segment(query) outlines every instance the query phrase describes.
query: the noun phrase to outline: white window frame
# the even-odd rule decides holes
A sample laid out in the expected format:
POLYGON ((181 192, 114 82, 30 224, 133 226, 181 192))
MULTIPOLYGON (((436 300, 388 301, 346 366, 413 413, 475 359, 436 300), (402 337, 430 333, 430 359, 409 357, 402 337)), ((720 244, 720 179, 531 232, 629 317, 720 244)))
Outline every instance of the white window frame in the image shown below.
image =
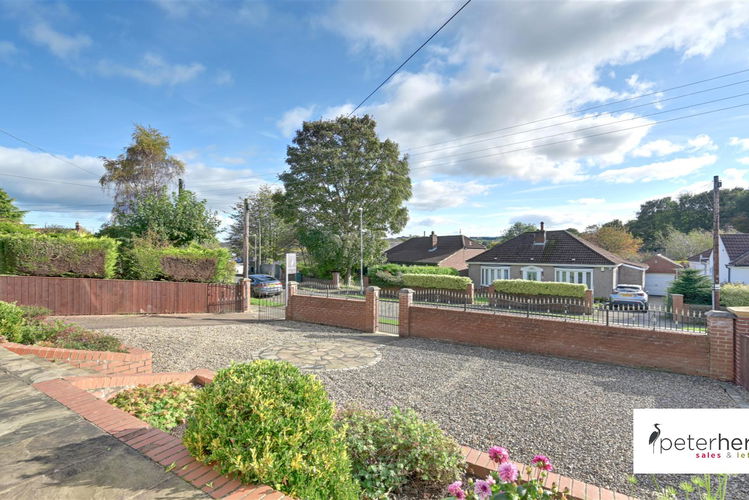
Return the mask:
POLYGON ((555 268, 555 272, 554 281, 559 282, 579 284, 585 284, 589 290, 593 290, 593 283, 594 269, 578 268, 555 268))
POLYGON ((510 279, 510 266, 482 266, 480 268, 480 282, 481 286, 490 286, 495 280, 502 279, 510 279))
POLYGON ((521 268, 522 276, 522 280, 530 280, 529 275, 531 273, 536 273, 537 279, 532 281, 543 281, 543 269, 539 267, 535 266, 528 266, 521 268))

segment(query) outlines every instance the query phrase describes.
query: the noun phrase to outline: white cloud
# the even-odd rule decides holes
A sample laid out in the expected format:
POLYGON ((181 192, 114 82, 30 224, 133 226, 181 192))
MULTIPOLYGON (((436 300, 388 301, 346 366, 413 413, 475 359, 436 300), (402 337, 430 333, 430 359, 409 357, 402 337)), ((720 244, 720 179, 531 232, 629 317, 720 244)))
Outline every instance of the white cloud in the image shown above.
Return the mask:
POLYGON ((738 147, 742 151, 749 150, 749 138, 745 138, 731 137, 729 140, 729 145, 738 147))
POLYGON ((220 71, 215 78, 214 81, 217 85, 233 85, 234 81, 232 73, 228 71, 220 71))
POLYGON ((735 160, 739 163, 745 165, 749 165, 749 157, 742 157, 735 160))
POLYGON ((651 141, 637 148, 632 151, 632 156, 637 157, 644 157, 648 158, 654 156, 664 156, 684 150, 684 146, 676 144, 666 139, 660 139, 651 141))
POLYGON ((175 64, 169 63, 159 56, 151 53, 146 53, 137 67, 124 66, 105 60, 99 61, 98 70, 103 76, 123 76, 153 86, 167 85, 172 86, 187 82, 195 78, 206 69, 202 64, 195 62, 188 64, 175 64))
POLYGON ((26 31, 28 37, 37 44, 45 47, 58 57, 64 59, 77 56, 83 49, 89 47, 92 43, 91 38, 84 34, 68 35, 55 30, 47 23, 43 21, 39 21, 30 26, 26 31))
MULTIPOLYGON (((743 169, 728 168, 724 170, 721 176, 722 189, 731 189, 739 187, 744 188, 749 188, 749 182, 745 178, 749 170, 743 169)), ((713 190, 713 185, 712 180, 705 180, 681 187, 670 193, 665 194, 659 197, 670 196, 675 199, 680 195, 686 193, 694 194, 713 190)))
POLYGON ((605 203, 607 201, 603 198, 581 198, 569 201, 570 204, 587 206, 600 205, 605 203))
POLYGON ((316 106, 310 106, 308 107, 296 107, 284 113, 280 120, 276 121, 276 125, 283 135, 285 137, 291 137, 297 129, 299 129, 304 121, 308 121, 312 116, 316 106))
POLYGON ((246 162, 245 158, 239 157, 222 157, 221 160, 224 163, 234 165, 238 165, 245 164, 246 162))
POLYGON ((696 151, 701 150, 710 151, 717 150, 718 146, 714 142, 709 135, 705 134, 701 134, 690 140, 687 143, 691 150, 692 151, 696 151))
POLYGON ((474 181, 466 182, 424 180, 414 184, 413 189, 413 197, 408 204, 418 210, 433 210, 439 208, 446 208, 457 207, 465 204, 476 197, 486 194, 489 190, 491 186, 484 183, 479 183, 474 181))
POLYGON ((598 175, 598 179, 606 182, 615 183, 622 183, 649 182, 662 180, 673 179, 686 176, 701 169, 702 167, 714 164, 717 160, 717 156, 713 155, 703 155, 696 157, 692 157, 680 158, 668 161, 652 163, 647 165, 641 166, 607 170, 598 175))
POLYGON ((0 61, 8 62, 18 53, 18 49, 12 42, 6 41, 0 41, 0 61))

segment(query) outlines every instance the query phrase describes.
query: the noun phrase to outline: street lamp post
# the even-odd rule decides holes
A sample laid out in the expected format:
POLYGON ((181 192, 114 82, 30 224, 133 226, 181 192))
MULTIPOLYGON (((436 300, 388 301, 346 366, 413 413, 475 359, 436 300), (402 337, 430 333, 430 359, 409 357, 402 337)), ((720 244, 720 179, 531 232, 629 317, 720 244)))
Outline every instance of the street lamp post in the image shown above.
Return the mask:
POLYGON ((364 290, 363 275, 363 207, 359 207, 360 217, 360 287, 362 291, 364 290))

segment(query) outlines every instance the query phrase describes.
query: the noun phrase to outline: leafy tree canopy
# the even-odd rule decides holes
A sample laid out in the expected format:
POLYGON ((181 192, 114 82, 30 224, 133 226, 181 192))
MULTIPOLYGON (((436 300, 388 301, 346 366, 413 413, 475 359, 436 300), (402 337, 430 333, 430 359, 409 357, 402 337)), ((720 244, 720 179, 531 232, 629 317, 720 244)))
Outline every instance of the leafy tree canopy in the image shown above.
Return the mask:
POLYGON ((643 243, 641 239, 635 237, 624 228, 621 221, 616 220, 600 226, 589 226, 581 236, 585 239, 594 243, 604 249, 626 258, 634 258, 638 252, 643 243))
POLYGON ((128 212, 120 215, 115 223, 102 229, 101 234, 124 240, 146 236, 156 244, 184 246, 194 243, 202 244, 214 242, 220 222, 216 214, 207 208, 205 200, 198 200, 192 191, 185 190, 178 194, 153 194, 133 202, 128 212))
POLYGON ((14 199, 10 197, 6 191, 0 188, 0 221, 5 221, 21 223, 26 212, 21 210, 14 205, 14 199))
POLYGON ((499 240, 492 245, 493 246, 499 243, 502 243, 518 236, 524 233, 538 230, 538 227, 536 225, 522 222, 516 222, 504 231, 500 236, 499 240))
POLYGON ((100 179, 101 186, 114 191, 114 202, 113 213, 115 220, 130 211, 135 200, 155 195, 160 195, 166 193, 168 186, 184 173, 184 164, 178 159, 168 154, 170 146, 169 138, 154 128, 141 126, 136 124, 131 143, 116 159, 102 158, 106 172, 100 179))
POLYGON ((349 278, 359 262, 360 215, 364 232, 364 264, 378 262, 385 247, 386 233, 397 233, 405 227, 409 213, 403 203, 411 197, 411 185, 407 158, 400 156, 398 145, 390 140, 380 141, 375 131, 376 122, 367 115, 360 117, 339 117, 334 120, 324 120, 304 123, 287 150, 287 163, 290 169, 279 176, 284 185, 284 192, 274 194, 278 215, 295 226, 300 243, 306 247, 314 261, 321 266, 333 267, 349 278))
POLYGON ((712 247, 712 233, 709 231, 696 229, 686 233, 670 228, 658 242, 658 246, 660 247, 663 254, 670 258, 678 260, 686 260, 691 256, 703 251, 712 247))

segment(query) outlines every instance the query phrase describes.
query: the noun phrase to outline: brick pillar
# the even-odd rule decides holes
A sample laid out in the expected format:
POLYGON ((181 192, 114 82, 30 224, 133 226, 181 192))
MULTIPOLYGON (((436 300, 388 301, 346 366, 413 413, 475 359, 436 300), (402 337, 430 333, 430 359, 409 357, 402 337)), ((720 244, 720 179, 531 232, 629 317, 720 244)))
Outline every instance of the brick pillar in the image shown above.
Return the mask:
POLYGON ((749 372, 749 366, 745 366, 745 362, 749 362, 749 353, 744 352, 744 346, 747 338, 749 338, 749 307, 744 306, 742 307, 729 307, 728 311, 732 313, 736 317, 734 325, 735 331, 735 335, 734 339, 735 343, 734 361, 735 373, 735 383, 744 387, 749 387, 749 381, 746 376, 749 372))
POLYGON ((398 322, 399 320, 398 332, 400 337, 405 337, 410 335, 410 308, 413 302, 413 298, 414 290, 406 288, 399 291, 399 315, 398 322))
POLYGON ((293 297, 296 296, 298 283, 294 281, 289 281, 288 286, 288 291, 287 304, 285 308, 285 319, 292 321, 294 320, 293 307, 293 297))
POLYGON ((333 272, 332 275, 332 286, 335 290, 340 288, 340 273, 338 272, 333 272))
POLYGON ((707 323, 707 329, 709 344, 709 373, 710 377, 726 381, 734 381, 734 314, 724 311, 710 311, 706 313, 707 323))
POLYGON ((685 314, 683 298, 683 294, 670 294, 672 310, 672 320, 676 322, 683 322, 683 315, 685 314))
POLYGON ((593 295, 593 291, 590 289, 586 289, 584 299, 585 314, 592 314, 593 310, 593 304, 594 300, 593 295))
POLYGON ((376 333, 379 321, 379 294, 380 288, 375 286, 371 286, 366 288, 365 299, 365 314, 364 323, 362 329, 363 331, 367 332, 376 333))
POLYGON ((474 302, 474 285, 471 281, 466 287, 465 294, 466 292, 466 304, 473 304, 474 302))
POLYGON ((242 291, 242 303, 241 312, 250 312, 251 308, 251 279, 244 279, 241 281, 242 291))

